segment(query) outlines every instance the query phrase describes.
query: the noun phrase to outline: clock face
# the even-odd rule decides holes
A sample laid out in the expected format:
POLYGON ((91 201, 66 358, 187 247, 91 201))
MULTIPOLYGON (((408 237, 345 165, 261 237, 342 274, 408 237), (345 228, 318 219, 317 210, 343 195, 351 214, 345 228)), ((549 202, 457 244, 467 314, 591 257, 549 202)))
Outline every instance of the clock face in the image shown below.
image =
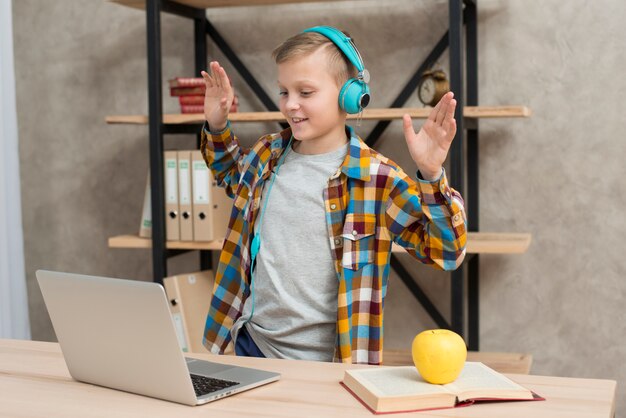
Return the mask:
POLYGON ((436 93, 436 89, 435 82, 432 78, 427 78, 420 84, 419 91, 419 99, 425 104, 431 104, 434 98, 436 93))

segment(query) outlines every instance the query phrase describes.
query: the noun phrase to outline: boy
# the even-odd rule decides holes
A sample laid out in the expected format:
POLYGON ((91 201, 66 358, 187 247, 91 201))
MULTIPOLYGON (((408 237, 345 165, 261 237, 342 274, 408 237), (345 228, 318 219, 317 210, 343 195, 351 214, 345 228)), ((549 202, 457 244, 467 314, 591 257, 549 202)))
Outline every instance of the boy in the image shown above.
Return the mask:
POLYGON ((234 200, 229 227, 220 259, 203 342, 211 352, 222 353, 232 338, 237 355, 382 364, 383 303, 386 292, 392 241, 402 246, 417 260, 449 271, 459 266, 465 256, 466 222, 462 197, 449 186, 442 166, 456 130, 453 93, 444 96, 416 135, 409 115, 404 116, 404 133, 411 157, 417 165, 417 182, 405 174, 398 165, 368 147, 346 123, 343 83, 361 82, 362 93, 356 104, 359 112, 369 99, 360 55, 344 34, 331 27, 314 27, 287 40, 274 51, 280 94, 280 109, 291 127, 279 133, 262 136, 249 151, 241 148, 227 120, 233 93, 227 75, 218 62, 210 62, 210 73, 202 72, 206 84, 205 109, 206 122, 202 132, 201 150, 217 181, 234 200))

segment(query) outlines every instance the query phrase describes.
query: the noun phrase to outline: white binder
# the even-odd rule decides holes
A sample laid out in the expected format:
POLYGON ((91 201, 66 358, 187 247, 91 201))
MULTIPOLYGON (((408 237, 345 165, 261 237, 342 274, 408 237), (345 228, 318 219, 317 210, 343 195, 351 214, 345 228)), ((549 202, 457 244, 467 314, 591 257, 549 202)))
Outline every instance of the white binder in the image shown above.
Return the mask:
POLYGON ((166 239, 169 241, 176 241, 180 240, 179 210, 178 197, 178 179, 177 156, 177 151, 165 151, 164 156, 165 197, 166 239))
POLYGON ((180 241, 194 241, 193 230, 193 217, 191 191, 191 151, 178 151, 178 166, 179 206, 180 212, 179 216, 180 224, 180 241))
POLYGON ((199 149, 192 151, 192 173, 193 202, 194 224, 194 241, 204 241, 221 240, 225 238, 232 207, 232 201, 226 194, 225 190, 217 186, 210 171, 207 166, 199 149))
POLYGON ((142 217, 140 225, 139 236, 143 238, 152 238, 152 224, 151 207, 150 176, 148 172, 144 197, 142 213, 142 217))

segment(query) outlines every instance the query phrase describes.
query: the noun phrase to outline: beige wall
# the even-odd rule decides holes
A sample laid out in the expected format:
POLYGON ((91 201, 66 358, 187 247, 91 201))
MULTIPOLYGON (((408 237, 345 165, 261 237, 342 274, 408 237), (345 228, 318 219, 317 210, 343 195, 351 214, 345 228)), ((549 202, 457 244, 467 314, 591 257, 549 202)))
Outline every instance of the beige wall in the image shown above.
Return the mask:
MULTIPOLYGON (((492 351, 520 351, 534 354, 533 373, 618 379, 618 399, 624 395, 621 383, 626 376, 625 265, 623 253, 626 231, 623 157, 626 153, 623 93, 626 89, 624 44, 626 5, 622 0, 583 1, 531 0, 523 1, 481 0, 479 11, 479 65, 480 103, 486 105, 528 105, 535 114, 528 120, 481 120, 480 158, 481 228, 486 231, 532 232, 534 240, 527 254, 512 256, 489 255, 481 257, 481 349, 492 351)), ((149 251, 107 249, 107 237, 135 231, 138 227, 147 166, 147 126, 106 126, 105 115, 147 112, 145 17, 141 12, 100 1, 65 0, 52 2, 23 0, 13 1, 25 250, 33 338, 53 341, 54 335, 33 276, 36 269, 43 268, 148 280, 152 277, 149 251)), ((373 107, 387 106, 447 27, 447 1, 369 0, 338 3, 209 10, 209 17, 270 94, 275 92, 275 73, 269 52, 282 40, 310 25, 331 24, 348 30, 355 37, 372 76, 373 107)), ((397 277, 392 277, 386 304, 385 341, 390 347, 407 347, 417 331, 435 326, 397 277)), ((163 78, 193 74, 192 24, 181 18, 163 15, 163 78)), ((449 311, 448 276, 403 259, 445 314, 449 311)), ((398 121, 386 133, 378 149, 412 172, 398 121)), ((243 112, 263 109, 240 78, 231 71, 243 112)), ((277 129, 277 124, 238 126, 237 131, 248 145, 261 133, 277 129)), ((170 272, 198 269, 197 254, 187 254, 170 262, 170 272)), ((167 147, 193 146, 194 136, 166 137, 167 147)), ((164 110, 174 112, 177 102, 165 95, 164 110)), ((223 58, 210 44, 209 57, 223 58)), ((359 131, 366 136, 373 124, 367 123, 359 131)), ((409 105, 420 106, 414 94, 409 105)))

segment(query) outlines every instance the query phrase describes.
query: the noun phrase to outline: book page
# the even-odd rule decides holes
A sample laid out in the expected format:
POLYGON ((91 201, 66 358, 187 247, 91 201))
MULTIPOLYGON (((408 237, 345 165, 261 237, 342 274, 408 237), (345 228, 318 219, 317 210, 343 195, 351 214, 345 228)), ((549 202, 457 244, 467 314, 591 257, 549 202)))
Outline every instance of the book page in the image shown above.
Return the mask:
POLYGON ((453 382, 444 386, 464 399, 476 397, 512 397, 519 396, 521 399, 528 395, 532 398, 532 394, 526 389, 499 373, 479 362, 466 362, 460 376, 453 382))
POLYGON ((349 370, 349 372, 362 382, 373 392, 380 397, 390 396, 394 397, 416 395, 440 394, 449 392, 445 388, 439 385, 433 385, 424 381, 414 366, 410 366, 402 367, 382 367, 374 369, 363 369, 349 370))

